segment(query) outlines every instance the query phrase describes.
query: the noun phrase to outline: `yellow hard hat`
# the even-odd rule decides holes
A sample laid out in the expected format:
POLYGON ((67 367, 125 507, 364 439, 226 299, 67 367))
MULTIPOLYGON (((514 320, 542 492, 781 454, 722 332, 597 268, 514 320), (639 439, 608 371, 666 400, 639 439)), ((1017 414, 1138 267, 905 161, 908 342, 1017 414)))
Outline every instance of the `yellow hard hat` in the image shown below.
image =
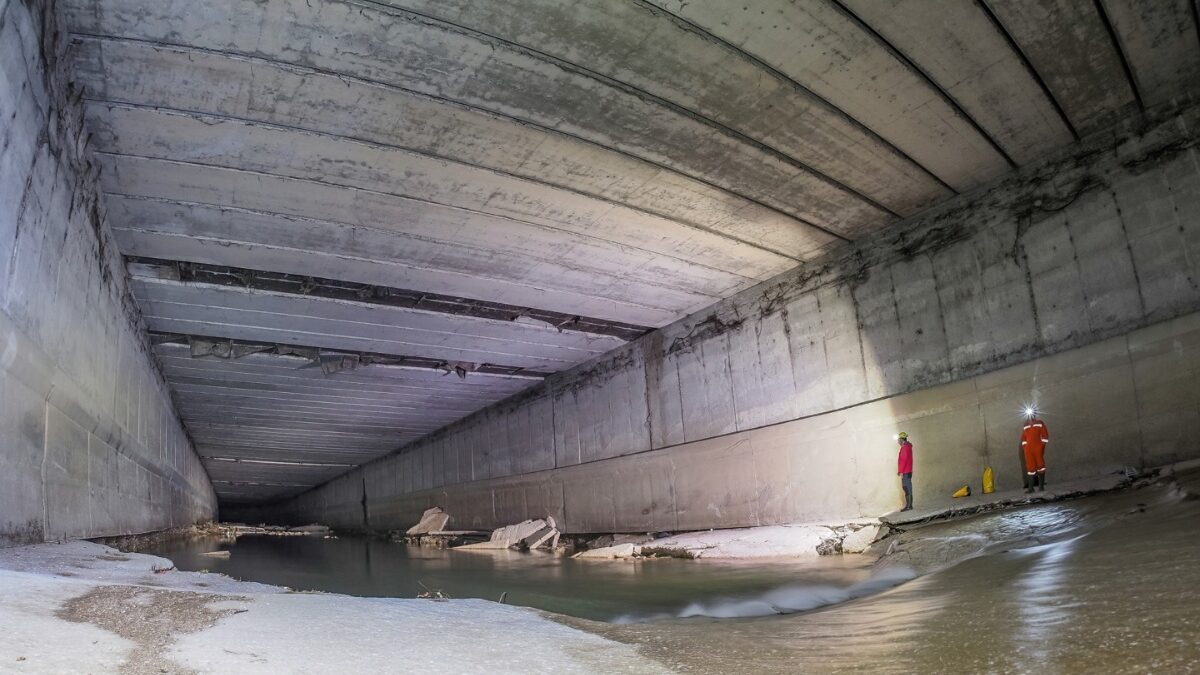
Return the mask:
POLYGON ((903 440, 907 440, 909 435, 905 432, 900 432, 897 437, 898 439, 903 440))

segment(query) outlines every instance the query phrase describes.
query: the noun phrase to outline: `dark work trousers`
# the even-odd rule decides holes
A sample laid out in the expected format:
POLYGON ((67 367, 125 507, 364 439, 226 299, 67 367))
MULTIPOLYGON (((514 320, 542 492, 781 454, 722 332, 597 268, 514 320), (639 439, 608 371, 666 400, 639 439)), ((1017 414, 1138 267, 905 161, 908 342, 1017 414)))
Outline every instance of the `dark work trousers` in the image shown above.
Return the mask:
POLYGON ((911 507, 913 502, 912 481, 912 473, 906 473, 901 475, 902 479, 902 487, 905 495, 906 507, 911 507))

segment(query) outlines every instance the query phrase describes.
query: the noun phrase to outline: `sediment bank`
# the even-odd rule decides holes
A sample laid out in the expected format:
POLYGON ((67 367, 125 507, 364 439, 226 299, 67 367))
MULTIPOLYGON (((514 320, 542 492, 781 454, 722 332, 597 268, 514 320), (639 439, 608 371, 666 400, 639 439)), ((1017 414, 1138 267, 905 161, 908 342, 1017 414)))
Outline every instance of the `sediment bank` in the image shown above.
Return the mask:
MULTIPOLYGON (((1146 594, 1108 593, 1087 617, 1073 617, 1070 603, 1106 589, 1090 583, 1072 585, 1066 565, 1087 565, 1090 579, 1116 565, 1129 570, 1111 583, 1179 584, 1162 610, 1163 619, 1184 627, 1197 618, 1187 595, 1200 551, 1193 542, 1200 480, 1196 472, 1165 471, 1119 492, 913 524, 893 533, 867 550, 877 561, 869 578, 844 588, 797 583, 752 596, 700 601, 669 615, 632 615, 604 624, 480 600, 437 601, 297 592, 282 587, 234 580, 223 575, 179 571, 165 558, 121 551, 88 541, 0 549, 0 668, 30 673, 285 672, 377 672, 396 668, 424 672, 727 672, 737 658, 763 672, 790 672, 804 663, 806 670, 829 671, 839 664, 880 665, 878 654, 918 669, 931 666, 927 656, 898 649, 935 633, 914 633, 905 622, 961 623, 958 599, 968 590, 987 603, 1017 603, 996 611, 1019 618, 1025 603, 1047 602, 1063 631, 1080 621, 1089 628, 1122 629, 1123 604, 1146 594), (675 649, 711 640, 722 644, 720 659, 711 662, 675 649), (793 615, 772 622, 714 621, 776 613, 793 615), (1170 559, 1146 558, 1141 551, 1173 545, 1170 559), (865 625, 875 632, 870 651, 857 635, 865 625), (1133 562, 1152 567, 1142 574, 1133 562), (1039 583, 1037 594, 1025 588, 1039 583)), ((1184 645, 1169 646, 1162 662, 1179 666, 1194 652, 1184 645)), ((696 561, 697 566, 727 563, 696 561)))
POLYGON ((27 673, 198 673, 389 672, 457 673, 468 672, 517 673, 669 672, 631 648, 555 622, 532 610, 479 600, 432 601, 394 598, 363 598, 321 593, 297 593, 281 587, 233 580, 222 575, 177 571, 170 559, 124 552, 95 543, 77 541, 0 550, 0 649, 0 670, 27 673), (513 645, 537 645, 532 652, 513 645))

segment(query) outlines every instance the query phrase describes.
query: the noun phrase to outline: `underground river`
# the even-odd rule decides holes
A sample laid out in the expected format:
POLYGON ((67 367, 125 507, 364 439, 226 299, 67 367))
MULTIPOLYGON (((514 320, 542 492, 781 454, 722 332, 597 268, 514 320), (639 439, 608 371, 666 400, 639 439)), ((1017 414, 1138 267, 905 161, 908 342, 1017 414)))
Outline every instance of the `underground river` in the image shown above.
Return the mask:
POLYGON ((1194 475, 1100 496, 996 512, 911 529, 878 543, 872 555, 823 557, 799 562, 727 562, 678 560, 584 561, 537 554, 446 551, 354 537, 243 537, 233 544, 210 541, 175 542, 145 551, 173 559, 180 569, 221 572, 241 579, 356 595, 414 597, 423 584, 457 597, 498 598, 555 613, 560 621, 640 648, 642 653, 677 671, 705 673, 752 672, 1194 672, 1200 667, 1200 481, 1194 475), (222 547, 232 551, 228 560, 200 555, 222 547))

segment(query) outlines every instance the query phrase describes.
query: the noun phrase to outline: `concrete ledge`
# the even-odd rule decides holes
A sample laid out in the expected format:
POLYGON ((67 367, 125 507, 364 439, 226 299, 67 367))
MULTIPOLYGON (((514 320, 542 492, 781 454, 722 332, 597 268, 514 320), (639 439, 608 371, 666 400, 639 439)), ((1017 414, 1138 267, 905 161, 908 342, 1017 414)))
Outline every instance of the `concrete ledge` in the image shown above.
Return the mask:
MULTIPOLYGON (((914 506, 913 510, 905 512, 895 511, 880 517, 881 522, 896 528, 918 525, 934 521, 963 517, 985 512, 1027 505, 1058 501, 1114 490, 1129 486, 1132 481, 1122 474, 1113 474, 1048 485, 1045 492, 1025 493, 1023 489, 1010 490, 988 494, 976 494, 962 498, 943 496, 932 498, 928 506, 914 506)), ((914 502, 921 502, 919 495, 914 502)))

